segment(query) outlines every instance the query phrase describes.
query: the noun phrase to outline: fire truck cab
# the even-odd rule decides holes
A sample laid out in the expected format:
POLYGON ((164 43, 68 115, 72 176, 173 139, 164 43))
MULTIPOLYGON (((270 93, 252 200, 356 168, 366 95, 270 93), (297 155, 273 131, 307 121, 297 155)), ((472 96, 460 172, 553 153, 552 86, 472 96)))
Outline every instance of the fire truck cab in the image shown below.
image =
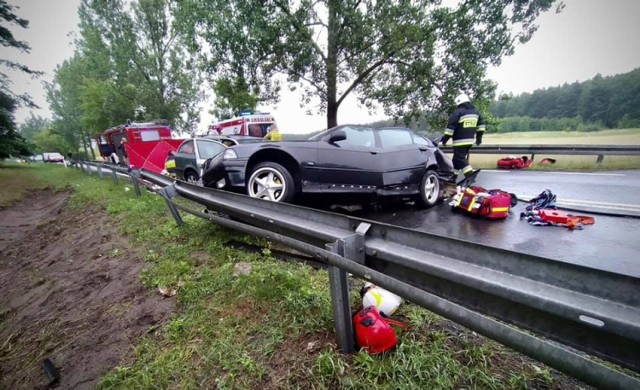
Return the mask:
POLYGON ((172 134, 171 129, 166 122, 159 121, 157 122, 138 123, 134 122, 107 129, 103 134, 96 135, 96 139, 101 156, 105 158, 109 157, 114 153, 118 154, 118 146, 123 138, 126 139, 127 147, 138 143, 172 139, 172 134))
POLYGON ((208 127, 208 135, 239 135, 257 137, 263 138, 269 131, 269 128, 276 123, 274 117, 269 113, 264 113, 247 111, 243 111, 236 117, 229 119, 215 122, 208 127))
POLYGON ((137 168, 144 168, 159 173, 164 169, 164 163, 169 151, 175 151, 183 139, 173 139, 172 130, 166 121, 157 121, 142 123, 129 123, 111 128, 96 136, 96 139, 101 156, 108 161, 122 163, 126 152, 129 166, 137 168), (123 139, 127 139, 123 149, 118 147, 123 139))

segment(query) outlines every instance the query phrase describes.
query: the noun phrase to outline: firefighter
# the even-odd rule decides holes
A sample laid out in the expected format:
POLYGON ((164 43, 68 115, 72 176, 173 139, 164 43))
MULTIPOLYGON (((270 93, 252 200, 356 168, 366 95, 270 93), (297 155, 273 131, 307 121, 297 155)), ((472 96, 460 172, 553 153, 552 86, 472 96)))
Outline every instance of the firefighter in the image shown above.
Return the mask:
POLYGON ((449 119, 447 127, 441 140, 443 147, 451 137, 453 141, 453 161, 454 169, 462 172, 465 177, 470 176, 474 171, 468 160, 468 155, 472 145, 481 145, 485 127, 484 119, 471 103, 469 98, 466 94, 462 93, 454 99, 457 107, 449 119))
POLYGON ((275 124, 271 126, 270 126, 268 130, 268 132, 264 137, 265 140, 274 141, 280 141, 282 140, 282 136, 279 131, 275 124))
POLYGON ((127 139, 123 137, 120 141, 120 143, 116 149, 120 164, 123 165, 128 165, 128 156, 126 150, 126 145, 127 139))
POLYGON ((163 173, 170 177, 175 178, 176 177, 175 170, 176 166, 175 159, 175 151, 171 150, 170 152, 169 150, 167 157, 165 161, 165 169, 163 173))

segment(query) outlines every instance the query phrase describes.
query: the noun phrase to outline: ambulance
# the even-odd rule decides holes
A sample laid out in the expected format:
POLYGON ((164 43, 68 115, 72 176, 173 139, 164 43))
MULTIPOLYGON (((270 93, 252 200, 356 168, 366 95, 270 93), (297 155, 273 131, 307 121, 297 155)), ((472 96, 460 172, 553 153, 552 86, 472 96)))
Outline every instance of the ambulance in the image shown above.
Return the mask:
POLYGON ((264 137, 268 132, 270 127, 276 123, 274 117, 269 113, 247 111, 243 111, 236 117, 212 123, 208 128, 208 135, 237 135, 259 137, 264 137))

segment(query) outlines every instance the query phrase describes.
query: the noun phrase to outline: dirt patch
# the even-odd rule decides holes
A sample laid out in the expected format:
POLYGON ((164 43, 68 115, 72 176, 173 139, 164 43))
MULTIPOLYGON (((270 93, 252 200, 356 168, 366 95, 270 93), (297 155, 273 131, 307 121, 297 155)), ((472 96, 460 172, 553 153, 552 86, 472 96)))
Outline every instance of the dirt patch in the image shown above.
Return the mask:
POLYGON ((264 382, 261 387, 266 388, 288 388, 287 383, 294 383, 301 388, 314 388, 313 377, 306 371, 302 372, 298 367, 313 367, 315 361, 320 351, 328 349, 336 349, 335 336, 329 333, 315 333, 301 336, 297 338, 286 339, 275 354, 271 357, 269 367, 268 376, 264 378, 264 382))
POLYGON ((16 206, 0 211, 0 285, 4 287, 0 299, 0 388, 46 388, 46 377, 41 366, 43 359, 49 358, 60 371, 60 388, 84 389, 94 387, 101 376, 116 365, 123 363, 139 338, 167 319, 175 307, 175 298, 163 298, 156 292, 144 288, 138 278, 144 262, 126 239, 120 236, 104 211, 94 206, 78 211, 65 209, 70 193, 46 190, 34 194, 16 206))

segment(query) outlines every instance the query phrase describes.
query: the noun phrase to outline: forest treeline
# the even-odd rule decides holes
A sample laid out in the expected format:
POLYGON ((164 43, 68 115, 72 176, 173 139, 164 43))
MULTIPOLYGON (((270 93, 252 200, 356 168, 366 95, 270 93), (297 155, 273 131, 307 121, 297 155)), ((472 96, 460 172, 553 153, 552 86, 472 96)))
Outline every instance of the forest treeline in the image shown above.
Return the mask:
POLYGON ((500 132, 554 130, 563 131, 567 130, 592 131, 607 128, 629 128, 640 127, 640 67, 628 73, 605 77, 598 75, 587 81, 537 90, 531 93, 525 93, 496 101, 490 107, 490 113, 498 119, 497 125, 491 131, 500 132))

